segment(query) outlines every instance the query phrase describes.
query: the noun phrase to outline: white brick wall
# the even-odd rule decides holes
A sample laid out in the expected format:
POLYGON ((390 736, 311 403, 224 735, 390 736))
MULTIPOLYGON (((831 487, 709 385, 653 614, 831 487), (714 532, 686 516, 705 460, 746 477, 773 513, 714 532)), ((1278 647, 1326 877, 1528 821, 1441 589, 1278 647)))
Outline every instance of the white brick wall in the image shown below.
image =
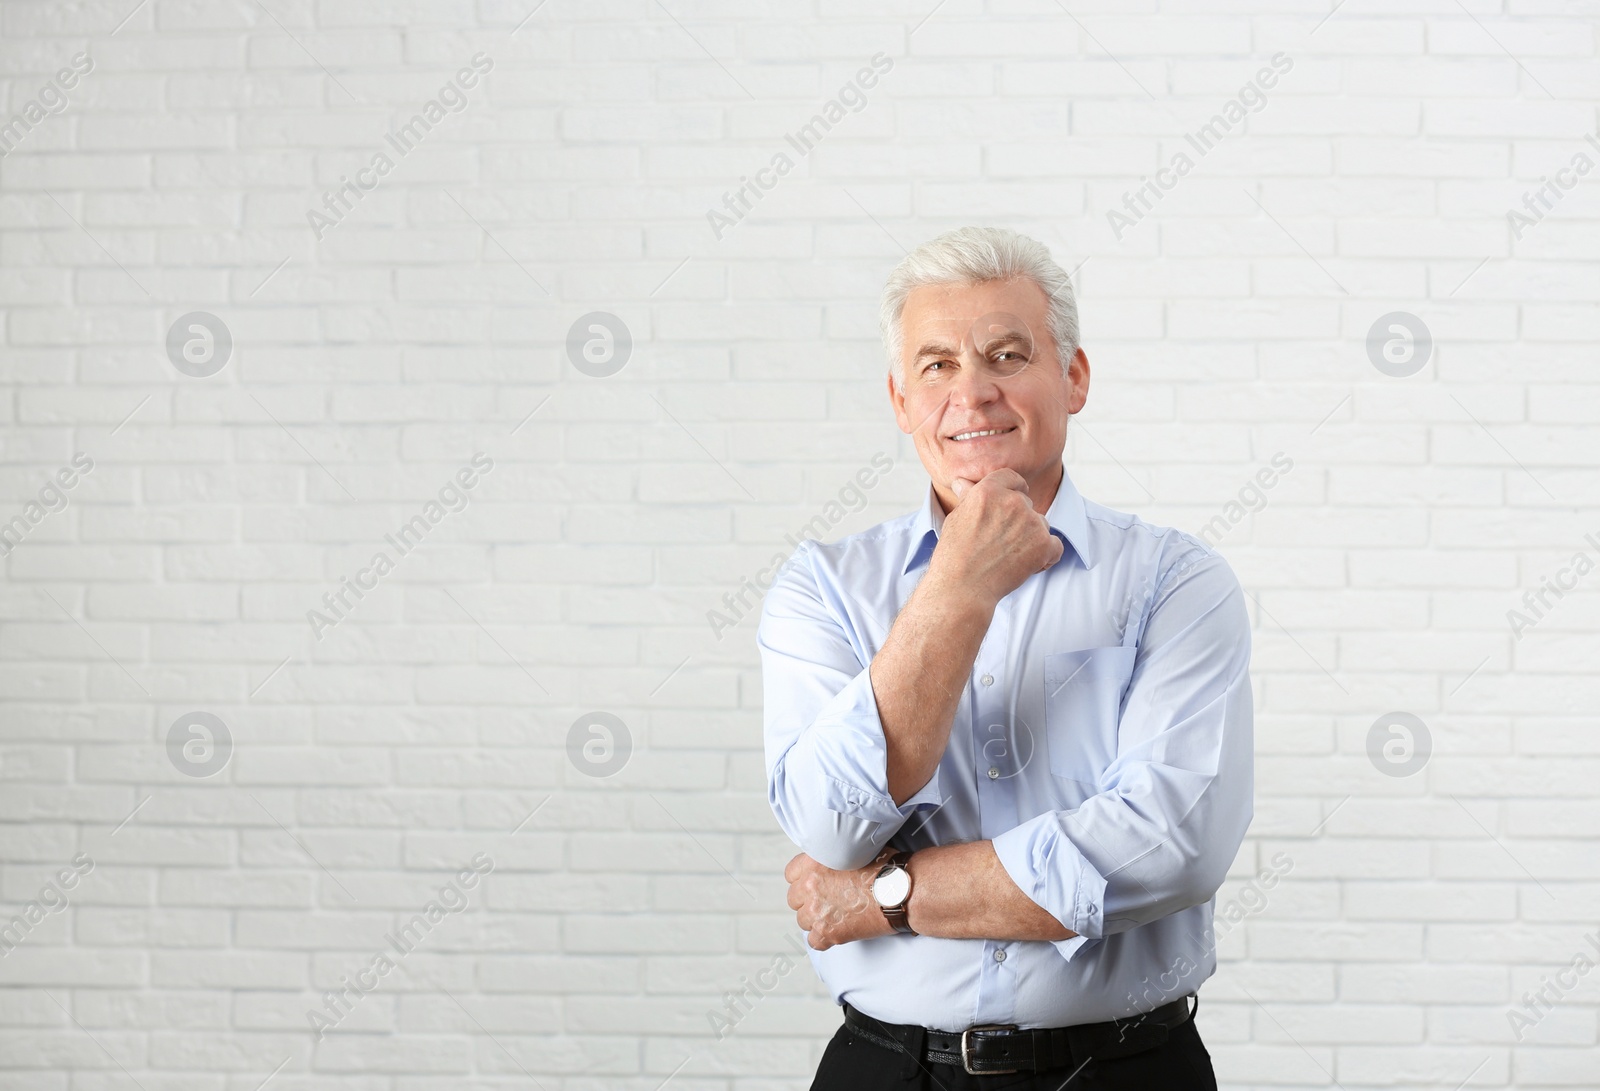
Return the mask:
POLYGON ((1068 452, 1074 478, 1091 498, 1198 532, 1280 451, 1294 466, 1217 539, 1252 596, 1258 711, 1258 818, 1219 905, 1238 904, 1201 1025, 1226 1088, 1567 1088, 1600 1086, 1596 974, 1557 980, 1600 927, 1597 574, 1586 574, 1517 640, 1506 616, 1580 552, 1600 561, 1598 173, 1586 175, 1519 238, 1506 213, 1581 153, 1597 164, 1596 0, 1325 2, 920 0, 309 3, 9 2, 0 7, 0 125, 84 52, 94 65, 0 162, 0 298, 5 304, 0 519, 12 520, 79 451, 94 464, 8 553, 0 596, 0 897, 7 916, 71 890, 0 962, 0 1089, 599 1089, 804 1089, 838 1015, 802 965, 718 1042, 706 1014, 790 947, 780 868, 793 851, 765 806, 753 617, 716 634, 706 618, 880 451, 895 463, 836 536, 908 510, 925 479, 882 402, 875 295, 902 249, 964 222, 1004 223, 1043 238, 1075 276, 1095 385, 1068 452), (318 242, 305 215, 478 53, 494 68, 318 242), (318 641, 305 618, 478 453, 494 462, 453 512, 318 641), (318 1042, 306 1017, 478 853, 494 868, 318 1042), (1118 239, 1107 216, 1279 52, 1294 61, 1252 113, 1118 239), (718 240, 706 217, 880 51, 893 66, 798 165, 718 240), (1389 378, 1367 358, 1368 328, 1395 310, 1420 316, 1435 345, 1419 374, 1389 378), (620 316, 634 341, 621 372, 591 378, 566 358, 568 327, 593 310, 620 316), (568 728, 591 711, 620 717, 635 745, 621 772, 595 779, 568 760, 568 728), (168 327, 197 310, 222 319, 233 353, 215 376, 190 377, 167 358, 168 327), (234 745, 220 773, 188 777, 168 755, 169 728, 192 711, 220 717, 234 745), (1369 728, 1389 711, 1422 718, 1433 752, 1415 775, 1385 776, 1368 755, 1369 728), (1550 983, 1554 1008, 1516 1039, 1507 1012, 1550 983), (1260 900, 1247 883, 1280 852, 1294 867, 1260 900))

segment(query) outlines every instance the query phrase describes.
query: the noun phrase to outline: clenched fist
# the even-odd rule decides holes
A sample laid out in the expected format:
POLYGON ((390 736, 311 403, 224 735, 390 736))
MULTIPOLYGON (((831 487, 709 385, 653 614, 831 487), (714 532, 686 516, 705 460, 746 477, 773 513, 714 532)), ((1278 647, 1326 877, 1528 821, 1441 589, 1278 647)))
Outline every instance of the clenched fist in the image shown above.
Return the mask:
POLYGON ((798 925, 808 933, 809 946, 817 950, 826 950, 835 945, 876 936, 894 934, 894 930, 871 894, 871 883, 883 858, 892 850, 885 850, 875 862, 865 868, 846 871, 831 870, 803 853, 791 858, 783 875, 789 884, 788 906, 795 911, 798 925))

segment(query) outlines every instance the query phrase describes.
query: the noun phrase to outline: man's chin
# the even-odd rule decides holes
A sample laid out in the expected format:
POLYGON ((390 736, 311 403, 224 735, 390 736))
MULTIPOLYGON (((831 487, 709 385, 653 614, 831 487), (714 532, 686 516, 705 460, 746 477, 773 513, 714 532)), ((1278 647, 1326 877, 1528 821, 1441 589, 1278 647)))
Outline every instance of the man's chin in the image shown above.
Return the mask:
POLYGON ((946 475, 944 479, 947 483, 941 491, 948 493, 953 500, 947 498, 947 506, 952 507, 960 502, 960 498, 955 495, 957 478, 976 484, 994 470, 1009 468, 1003 464, 983 462, 979 464, 970 464, 953 467, 946 467, 946 475))
POLYGON ((1003 469, 1017 469, 1009 460, 1001 458, 983 458, 985 459, 964 460, 960 463, 948 467, 948 474, 951 479, 962 478, 976 483, 992 472, 1003 469))

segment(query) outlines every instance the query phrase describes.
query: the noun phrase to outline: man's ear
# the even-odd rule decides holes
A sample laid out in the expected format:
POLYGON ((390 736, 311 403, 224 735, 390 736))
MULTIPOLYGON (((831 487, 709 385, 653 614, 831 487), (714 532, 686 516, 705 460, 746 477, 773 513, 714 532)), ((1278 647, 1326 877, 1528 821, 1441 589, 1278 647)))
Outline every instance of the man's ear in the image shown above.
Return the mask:
POLYGON ((903 391, 897 388, 893 372, 891 371, 885 375, 889 398, 898 424, 903 433, 910 434, 913 429, 905 410, 905 402, 903 391))
POLYGON ((1083 409, 1086 403, 1090 382, 1090 365, 1086 354, 1081 345, 1076 351, 1068 366, 1067 376, 1069 385, 1069 393, 1067 405, 1069 414, 1075 415, 1083 409))

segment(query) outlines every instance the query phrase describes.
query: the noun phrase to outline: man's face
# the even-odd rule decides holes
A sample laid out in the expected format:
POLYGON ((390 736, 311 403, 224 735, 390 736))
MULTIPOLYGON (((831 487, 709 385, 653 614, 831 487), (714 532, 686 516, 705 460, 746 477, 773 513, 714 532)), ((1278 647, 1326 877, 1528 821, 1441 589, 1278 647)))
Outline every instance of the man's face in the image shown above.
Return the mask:
POLYGON ((1048 506, 1058 479, 1069 414, 1079 412, 1087 400, 1089 362, 1080 347, 1064 374, 1048 324, 1048 296, 1037 284, 1023 277, 1004 281, 922 286, 909 293, 902 315, 904 386, 897 391, 891 375, 888 390, 900 428, 913 437, 921 460, 947 511, 957 504, 951 484, 957 478, 975 482, 996 469, 1011 468, 1028 481, 1030 496, 1041 511, 1048 506))

